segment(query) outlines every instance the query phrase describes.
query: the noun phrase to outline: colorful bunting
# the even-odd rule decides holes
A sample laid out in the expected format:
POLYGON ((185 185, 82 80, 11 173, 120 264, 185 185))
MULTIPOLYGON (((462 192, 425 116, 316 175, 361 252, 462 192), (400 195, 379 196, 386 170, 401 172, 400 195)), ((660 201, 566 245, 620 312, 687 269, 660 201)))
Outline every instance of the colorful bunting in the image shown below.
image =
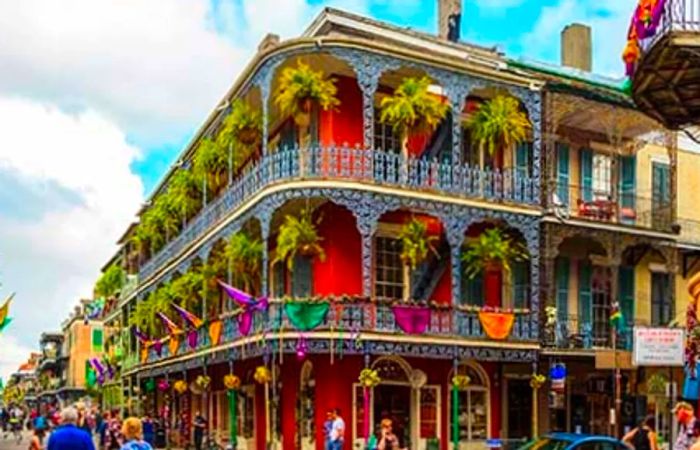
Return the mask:
POLYGON ((167 328, 170 336, 178 335, 183 333, 183 330, 178 326, 164 314, 161 311, 156 314, 160 319, 166 329, 167 328))
POLYGON ((296 301, 283 304, 285 311, 291 323, 300 331, 310 331, 322 324, 325 320, 331 304, 324 302, 317 302, 296 301))
POLYGON ((218 283, 227 295, 244 310, 238 315, 237 319, 239 327, 239 331, 241 335, 246 336, 249 334, 252 327, 253 317, 253 313, 256 311, 263 312, 267 310, 269 305, 267 297, 262 297, 255 299, 250 295, 242 291, 219 280, 217 280, 218 283))
POLYGON ((515 317, 513 313, 479 311, 478 316, 481 324, 484 331, 489 338, 496 340, 504 340, 509 336, 515 321, 515 317))
POLYGON ((177 337, 175 336, 171 336, 170 339, 168 346, 170 352, 170 356, 174 356, 177 354, 179 346, 179 341, 177 337))
POLYGON ((139 341, 143 346, 147 346, 150 345, 151 339, 143 332, 136 326, 132 327, 132 334, 139 340, 139 341))
POLYGON ((211 322, 209 326, 209 336, 211 341, 211 345, 218 345, 220 342, 221 333, 223 324, 221 320, 216 320, 211 322))
POLYGON ((185 322, 194 328, 197 329, 201 327, 203 323, 202 319, 193 314, 181 307, 173 303, 171 306, 175 309, 185 322))
POLYGON ((406 334, 423 334, 427 329, 430 322, 431 314, 429 307, 421 307, 397 305, 392 307, 396 323, 406 334))

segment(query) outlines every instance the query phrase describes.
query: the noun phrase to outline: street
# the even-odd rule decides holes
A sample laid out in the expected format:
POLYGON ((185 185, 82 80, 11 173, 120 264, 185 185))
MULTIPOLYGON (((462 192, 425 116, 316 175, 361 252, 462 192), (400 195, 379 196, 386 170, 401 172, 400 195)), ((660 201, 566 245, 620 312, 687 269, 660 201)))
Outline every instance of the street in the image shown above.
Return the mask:
POLYGON ((14 436, 10 432, 10 434, 0 436, 0 450, 11 450, 24 449, 28 448, 29 444, 29 440, 31 436, 31 433, 25 430, 22 435, 22 440, 18 443, 14 436))

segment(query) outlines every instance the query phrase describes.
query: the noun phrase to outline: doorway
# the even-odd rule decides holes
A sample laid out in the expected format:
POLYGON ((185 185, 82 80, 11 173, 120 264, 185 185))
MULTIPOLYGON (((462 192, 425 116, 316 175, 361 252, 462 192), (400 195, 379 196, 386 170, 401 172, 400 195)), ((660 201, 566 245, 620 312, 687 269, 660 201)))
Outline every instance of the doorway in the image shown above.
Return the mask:
POLYGON ((399 439, 400 448, 411 448, 411 425, 410 421, 411 417, 411 387, 407 385, 389 384, 383 384, 374 388, 373 402, 374 422, 376 426, 384 419, 391 419, 393 426, 393 431, 399 439))
POLYGON ((532 389, 527 379, 508 379, 507 387, 508 421, 507 435, 509 439, 519 439, 530 438, 532 433, 532 389))

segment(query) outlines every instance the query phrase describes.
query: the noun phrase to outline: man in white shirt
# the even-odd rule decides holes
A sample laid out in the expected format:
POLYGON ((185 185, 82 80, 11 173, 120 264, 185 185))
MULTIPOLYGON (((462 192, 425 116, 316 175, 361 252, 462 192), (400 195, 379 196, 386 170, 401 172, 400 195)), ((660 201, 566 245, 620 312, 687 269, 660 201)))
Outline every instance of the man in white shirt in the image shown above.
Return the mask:
POLYGON ((339 408, 335 408, 332 412, 332 424, 330 434, 330 450, 343 450, 345 428, 345 423, 341 416, 341 412, 339 408))

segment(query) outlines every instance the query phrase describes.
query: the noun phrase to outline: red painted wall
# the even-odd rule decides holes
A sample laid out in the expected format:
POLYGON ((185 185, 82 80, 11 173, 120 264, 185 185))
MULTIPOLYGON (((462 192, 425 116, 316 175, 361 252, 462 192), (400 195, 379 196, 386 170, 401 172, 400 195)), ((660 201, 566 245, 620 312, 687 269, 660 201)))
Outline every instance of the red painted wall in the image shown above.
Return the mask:
POLYGON ((322 111, 320 113, 319 141, 323 145, 337 144, 335 145, 363 146, 363 116, 362 93, 357 84, 356 80, 346 77, 337 77, 336 85, 338 89, 337 97, 340 101, 340 105, 336 110, 322 111))
POLYGON ((326 254, 325 260, 315 259, 313 265, 313 291, 315 295, 360 295, 362 290, 361 238, 357 228, 354 216, 346 208, 329 203, 320 208, 317 213, 321 219, 319 231, 323 239, 322 244, 326 254))

